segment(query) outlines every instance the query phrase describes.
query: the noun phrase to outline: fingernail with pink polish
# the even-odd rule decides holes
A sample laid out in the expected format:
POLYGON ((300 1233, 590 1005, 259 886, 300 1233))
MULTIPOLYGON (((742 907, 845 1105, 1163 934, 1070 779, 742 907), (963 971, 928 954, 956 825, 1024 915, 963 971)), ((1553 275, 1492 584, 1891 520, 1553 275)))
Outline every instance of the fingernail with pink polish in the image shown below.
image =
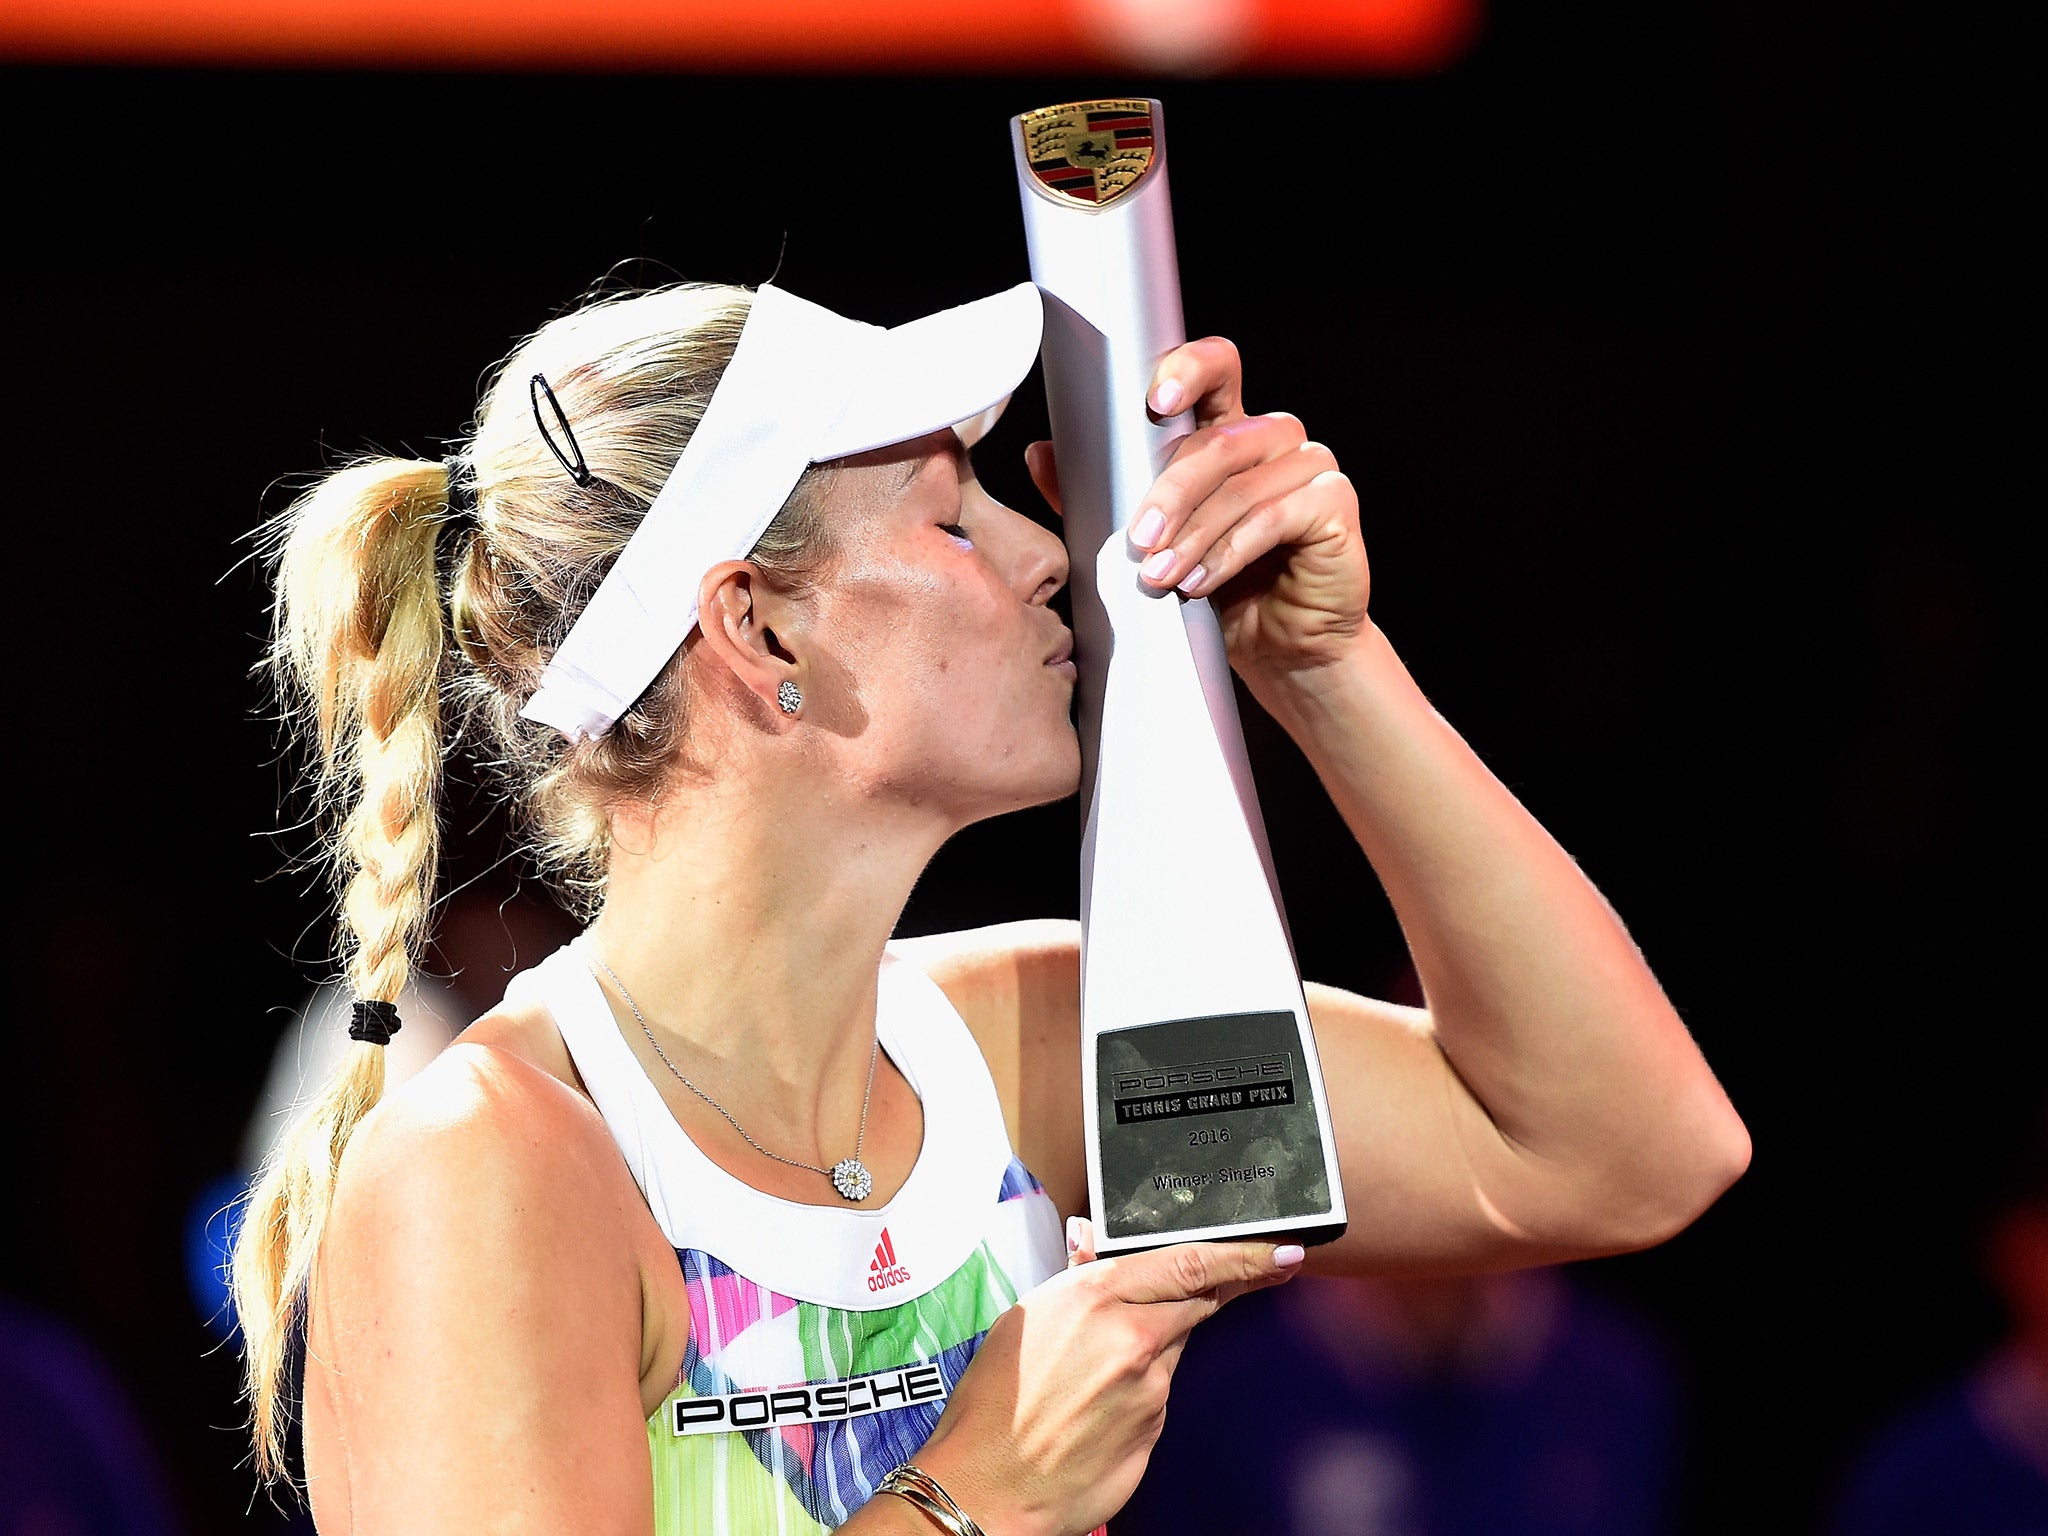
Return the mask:
POLYGON ((1185 392, 1179 381, 1169 378, 1158 385, 1153 394, 1153 408, 1156 414, 1164 416, 1176 413, 1181 407, 1185 392))
POLYGON ((1078 1251, 1080 1242, 1081 1222, 1082 1218, 1075 1216, 1066 1219, 1066 1235, 1067 1251, 1072 1254, 1078 1251))
POLYGON ((1172 567, 1175 557, 1171 548, 1158 551, 1148 557, 1140 566, 1140 573, 1144 578, 1155 582, 1163 579, 1172 567))
POLYGON ((1161 510, 1155 507, 1146 509, 1133 524, 1130 537, 1139 548, 1151 549, 1165 532, 1165 517, 1161 510))
POLYGON ((1274 1251, 1273 1262, 1277 1268, 1288 1268, 1302 1263, 1305 1258, 1305 1248, 1297 1243, 1277 1246, 1274 1251))
POLYGON ((1185 593, 1192 593, 1206 577, 1207 573, 1205 565, 1198 563, 1178 584, 1178 589, 1185 593))

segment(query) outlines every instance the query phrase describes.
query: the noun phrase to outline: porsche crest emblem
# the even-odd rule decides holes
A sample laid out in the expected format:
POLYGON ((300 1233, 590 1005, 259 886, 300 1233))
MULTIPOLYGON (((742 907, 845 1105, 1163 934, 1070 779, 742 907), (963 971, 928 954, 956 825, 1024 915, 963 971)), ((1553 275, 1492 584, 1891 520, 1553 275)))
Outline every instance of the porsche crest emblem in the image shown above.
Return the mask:
POLYGON ((1023 114, 1021 124, 1029 167, 1037 180, 1059 198, 1091 206, 1107 205, 1136 186, 1151 165, 1156 151, 1151 102, 1144 100, 1109 100, 1082 102, 1044 108, 1023 114))

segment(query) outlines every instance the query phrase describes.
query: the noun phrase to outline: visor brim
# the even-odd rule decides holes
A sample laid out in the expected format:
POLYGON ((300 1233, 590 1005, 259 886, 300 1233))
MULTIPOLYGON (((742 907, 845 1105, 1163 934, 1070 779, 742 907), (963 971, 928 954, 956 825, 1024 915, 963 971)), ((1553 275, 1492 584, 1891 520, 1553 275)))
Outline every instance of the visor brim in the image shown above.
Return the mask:
POLYGON ((865 452, 987 417, 976 425, 983 431, 1034 364, 1041 344, 1044 315, 1042 297, 1034 284, 1027 282, 993 295, 880 332, 858 365, 866 376, 838 422, 825 434, 814 452, 814 463, 865 452))

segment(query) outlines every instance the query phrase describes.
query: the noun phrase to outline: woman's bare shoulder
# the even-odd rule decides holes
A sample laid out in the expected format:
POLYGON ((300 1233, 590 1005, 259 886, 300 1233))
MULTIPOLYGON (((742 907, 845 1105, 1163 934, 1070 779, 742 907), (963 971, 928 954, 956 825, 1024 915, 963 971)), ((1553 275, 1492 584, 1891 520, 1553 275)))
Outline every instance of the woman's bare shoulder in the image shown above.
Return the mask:
POLYGON ((560 1032, 544 1007, 537 1003, 515 1004, 506 1002, 483 1015, 462 1031, 455 1043, 481 1047, 514 1056, 572 1088, 587 1100, 589 1096, 560 1032))
POLYGON ((381 1204, 392 1199, 522 1201, 573 1199, 585 1193, 602 1152, 617 1160, 600 1115, 584 1093, 512 1041, 465 1031, 426 1067, 385 1096, 368 1112, 350 1137, 338 1170, 335 1217, 345 1218, 347 1207, 366 1201, 381 1204))
POLYGON ((1014 1072, 1020 1054, 1075 1035, 1078 1027, 1080 924, 1072 919, 1032 919, 890 941, 888 952, 917 966, 937 982, 966 1021, 1000 1079, 1006 1070, 1014 1072))
MULTIPOLYGON (((419 1316, 479 1315, 474 1297, 518 1292, 557 1297, 600 1333, 616 1332, 620 1347, 637 1357, 645 1331, 642 1276, 666 1249, 597 1108, 581 1092, 509 1046, 464 1035, 364 1115, 344 1149, 318 1255, 325 1305, 315 1304, 314 1324, 331 1326, 345 1353, 350 1333, 376 1321, 397 1295, 419 1316)), ((528 1312, 516 1325, 500 1317, 497 1348, 550 1347, 541 1333, 524 1339, 520 1328, 556 1326, 528 1312)))
MULTIPOLYGON (((464 1167, 481 1158, 519 1158, 523 1149, 537 1149, 533 1176, 544 1177, 557 1164, 546 1148, 555 1141, 609 1148, 607 1130, 557 1030, 543 1008, 500 1006, 470 1024, 423 1069, 390 1091, 367 1114, 351 1136, 348 1151, 358 1163, 414 1166, 446 1159, 464 1167)), ((349 1157, 345 1155, 341 1174, 349 1172, 349 1157)))
POLYGON ((569 1085, 502 1044, 460 1039, 368 1113, 346 1145, 319 1250, 309 1318, 307 1466, 345 1479, 357 1529, 462 1529, 511 1515, 514 1495, 535 1529, 643 1529, 649 1348, 660 1342, 645 1305, 648 1216, 595 1108, 569 1085), (417 1468, 431 1463, 438 1475, 423 1485, 417 1468))
POLYGON ((920 936, 892 938, 887 947, 890 954, 917 965, 949 992, 996 989, 1015 985, 1019 972, 1061 972, 1072 967, 1078 977, 1080 926, 1076 920, 1047 918, 1022 920, 920 936))
POLYGON ((1012 1146, 1066 1213, 1084 1208, 1085 1168, 1080 1130, 1079 971, 1080 925, 1071 919, 1037 919, 890 941, 889 951, 902 961, 918 965, 942 988, 975 1037, 997 1089, 1012 1146))

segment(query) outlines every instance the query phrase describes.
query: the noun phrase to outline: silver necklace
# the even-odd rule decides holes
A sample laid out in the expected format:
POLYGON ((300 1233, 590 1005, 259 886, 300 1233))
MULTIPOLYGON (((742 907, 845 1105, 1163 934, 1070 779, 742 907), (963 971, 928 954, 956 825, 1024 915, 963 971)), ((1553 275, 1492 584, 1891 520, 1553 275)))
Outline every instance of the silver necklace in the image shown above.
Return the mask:
POLYGON ((653 1049, 675 1077, 724 1117, 751 1147, 772 1159, 829 1177, 837 1193, 850 1202, 864 1201, 873 1191, 873 1177, 860 1158, 879 1049, 878 1033, 873 1046, 854 1154, 828 1169, 785 1157, 761 1146, 717 1100, 696 1085, 672 1062, 660 1045, 627 988, 601 956, 591 955, 618 989, 653 1049))

